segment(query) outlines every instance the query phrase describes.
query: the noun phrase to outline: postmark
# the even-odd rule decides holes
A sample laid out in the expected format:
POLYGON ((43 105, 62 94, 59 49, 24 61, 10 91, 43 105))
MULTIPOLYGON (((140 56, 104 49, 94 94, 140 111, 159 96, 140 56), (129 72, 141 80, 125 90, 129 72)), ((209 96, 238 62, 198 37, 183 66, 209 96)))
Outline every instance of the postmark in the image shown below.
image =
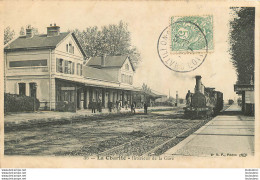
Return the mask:
POLYGON ((203 18, 187 16, 187 17, 180 18, 174 19, 176 17, 171 17, 170 25, 163 30, 159 37, 157 44, 157 49, 160 59, 166 67, 176 72, 188 72, 192 71, 196 69, 203 63, 207 56, 209 49, 213 50, 212 22, 211 18, 203 18), (203 28, 199 27, 200 24, 203 28))

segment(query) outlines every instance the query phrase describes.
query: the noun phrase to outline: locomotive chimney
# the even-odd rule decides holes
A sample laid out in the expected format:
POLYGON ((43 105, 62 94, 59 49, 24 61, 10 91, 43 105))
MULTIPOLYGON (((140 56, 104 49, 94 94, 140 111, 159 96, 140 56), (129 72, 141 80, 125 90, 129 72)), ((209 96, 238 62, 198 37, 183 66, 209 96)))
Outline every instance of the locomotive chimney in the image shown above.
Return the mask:
POLYGON ((202 89, 201 78, 203 78, 199 75, 197 75, 196 77, 195 75, 196 81, 195 94, 197 92, 201 92, 202 94, 202 89))

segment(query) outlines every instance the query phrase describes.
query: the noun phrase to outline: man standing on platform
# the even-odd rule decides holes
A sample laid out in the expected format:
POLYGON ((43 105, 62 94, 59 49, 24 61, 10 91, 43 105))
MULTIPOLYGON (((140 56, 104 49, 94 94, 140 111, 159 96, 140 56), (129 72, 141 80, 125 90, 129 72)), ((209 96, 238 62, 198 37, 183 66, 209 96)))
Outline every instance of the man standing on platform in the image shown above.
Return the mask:
POLYGON ((148 106, 146 102, 144 102, 144 113, 147 114, 148 106))
POLYGON ((95 113, 96 109, 96 104, 94 99, 93 99, 91 104, 92 112, 93 113, 95 113))
POLYGON ((109 112, 112 112, 112 106, 113 106, 112 102, 109 101, 108 104, 109 112))
POLYGON ((134 113, 135 115, 135 104, 133 102, 131 105, 131 113, 134 113))
POLYGON ((191 94, 189 89, 188 92, 186 95, 186 105, 189 106, 190 106, 191 102, 191 94))

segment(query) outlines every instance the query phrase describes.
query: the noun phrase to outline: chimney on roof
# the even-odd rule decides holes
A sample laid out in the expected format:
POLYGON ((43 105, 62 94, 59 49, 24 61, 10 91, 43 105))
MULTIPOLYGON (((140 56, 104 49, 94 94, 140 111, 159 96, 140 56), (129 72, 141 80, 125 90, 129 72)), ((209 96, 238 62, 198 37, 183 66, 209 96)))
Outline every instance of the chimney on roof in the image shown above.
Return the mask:
POLYGON ((47 35, 48 37, 55 36, 59 36, 60 34, 60 27, 55 24, 57 23, 54 23, 53 27, 51 23, 49 27, 47 27, 47 35))
POLYGON ((33 31, 31 26, 29 25, 26 29, 26 38, 30 38, 33 37, 33 31))
POLYGON ((102 54, 101 57, 101 66, 104 67, 105 66, 105 62, 106 54, 102 54))

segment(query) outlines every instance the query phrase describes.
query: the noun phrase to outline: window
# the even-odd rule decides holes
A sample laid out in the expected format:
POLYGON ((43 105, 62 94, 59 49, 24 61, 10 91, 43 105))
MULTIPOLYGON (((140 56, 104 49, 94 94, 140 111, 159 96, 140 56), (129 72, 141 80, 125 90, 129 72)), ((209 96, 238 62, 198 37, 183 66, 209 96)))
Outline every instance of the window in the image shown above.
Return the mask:
POLYGON ((77 74, 78 76, 80 74, 79 69, 80 69, 80 65, 81 64, 77 63, 77 74))
POLYGON ((130 76, 130 84, 133 84, 133 78, 134 77, 130 76))
POLYGON ((57 66, 56 64, 57 68, 56 67, 57 71, 57 72, 61 73, 70 74, 74 74, 75 72, 75 64, 74 62, 61 59, 57 58, 56 60, 57 62, 57 66))
POLYGON ((74 46, 70 43, 68 44, 66 44, 66 52, 74 54, 74 46))
POLYGON ((125 75, 123 73, 121 76, 121 82, 123 82, 124 84, 125 80, 125 75))
POLYGON ((132 84, 133 82, 133 77, 130 75, 121 74, 121 82, 124 83, 132 84))
POLYGON ((77 75, 82 76, 82 73, 83 65, 79 63, 77 63, 77 75))
POLYGON ((82 71, 83 67, 81 63, 80 65, 80 76, 82 76, 82 71))
POLYGON ((68 61, 65 60, 64 62, 65 64, 64 73, 67 74, 68 74, 68 61))
POLYGON ((9 63, 9 67, 28 67, 47 66, 47 60, 25 60, 23 61, 12 61, 9 63))
POLYGON ((19 83, 19 95, 25 95, 26 93, 26 84, 24 83, 19 83))
POLYGON ((74 102, 75 101, 74 98, 75 92, 73 91, 61 91, 59 94, 60 97, 58 97, 58 101, 63 101, 74 102))
POLYGON ((69 53, 72 53, 72 46, 70 42, 69 45, 69 53))
POLYGON ((58 59, 57 57, 56 62, 57 62, 56 66, 57 72, 63 73, 63 59, 58 59))
POLYGON ((72 64, 72 68, 71 73, 74 74, 75 67, 75 63, 73 61, 72 64))
POLYGON ((70 61, 68 61, 68 74, 72 74, 72 62, 70 61))
POLYGON ((127 63, 125 66, 126 71, 127 70, 129 70, 129 65, 127 63))

